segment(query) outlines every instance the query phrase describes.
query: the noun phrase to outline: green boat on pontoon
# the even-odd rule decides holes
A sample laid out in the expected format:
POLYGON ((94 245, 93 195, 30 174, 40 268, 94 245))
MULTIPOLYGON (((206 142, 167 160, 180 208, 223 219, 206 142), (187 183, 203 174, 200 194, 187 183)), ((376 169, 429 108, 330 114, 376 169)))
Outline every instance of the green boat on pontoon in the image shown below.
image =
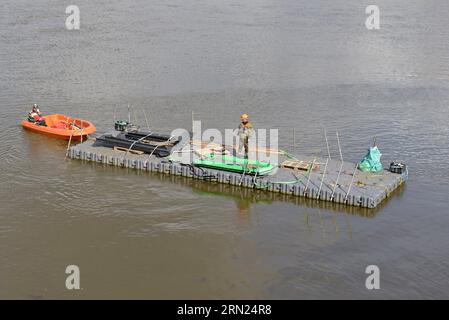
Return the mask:
POLYGON ((274 170, 278 166, 269 163, 256 160, 247 159, 224 155, 218 155, 212 154, 199 159, 193 161, 193 165, 200 167, 204 167, 208 168, 246 174, 251 175, 265 175, 269 173, 274 170))

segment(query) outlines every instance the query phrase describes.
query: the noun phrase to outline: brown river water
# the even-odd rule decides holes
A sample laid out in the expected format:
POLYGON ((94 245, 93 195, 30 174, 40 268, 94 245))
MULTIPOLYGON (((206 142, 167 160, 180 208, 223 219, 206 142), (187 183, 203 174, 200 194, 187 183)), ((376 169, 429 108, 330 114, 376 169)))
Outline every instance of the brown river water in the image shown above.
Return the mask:
POLYGON ((447 0, 376 0, 381 11, 380 30, 365 29, 365 1, 238 0, 76 1, 81 11, 81 30, 70 31, 65 28, 65 4, 53 1, 3 0, 0 10, 0 299, 105 298, 307 299, 312 298, 449 298, 449 212, 448 208, 449 33, 447 0), (112 127, 115 107, 119 118, 127 116, 126 105, 134 105, 133 117, 144 126, 142 109, 146 110, 152 129, 165 133, 190 126, 192 110, 205 128, 235 128, 243 111, 249 113, 256 128, 279 128, 281 148, 309 155, 326 155, 323 128, 329 132, 332 156, 338 157, 334 131, 339 130, 344 158, 355 162, 361 159, 376 135, 385 165, 395 158, 406 162, 411 170, 408 182, 377 210, 339 208, 289 197, 87 163, 65 159, 66 143, 23 131, 19 124, 34 102, 46 113, 62 113, 91 120, 101 132, 112 127), (70 291, 65 288, 66 267, 73 264, 80 267, 81 290, 70 291), (376 264, 380 269, 381 290, 365 289, 365 267, 376 264), (297 133, 293 147, 293 127, 297 133))

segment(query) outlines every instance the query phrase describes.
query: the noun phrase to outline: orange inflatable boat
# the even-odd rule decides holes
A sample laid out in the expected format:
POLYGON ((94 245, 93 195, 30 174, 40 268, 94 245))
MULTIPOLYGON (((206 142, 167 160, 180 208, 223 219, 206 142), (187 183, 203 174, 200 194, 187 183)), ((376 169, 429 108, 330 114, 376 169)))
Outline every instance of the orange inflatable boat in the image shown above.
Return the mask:
POLYGON ((68 140, 72 137, 72 139, 78 140, 91 134, 95 132, 96 130, 95 126, 90 122, 86 120, 74 118, 59 114, 52 114, 54 115, 43 116, 46 126, 40 125, 36 123, 31 122, 27 120, 22 121, 21 124, 25 129, 30 130, 34 132, 39 133, 55 138, 59 139, 68 140))

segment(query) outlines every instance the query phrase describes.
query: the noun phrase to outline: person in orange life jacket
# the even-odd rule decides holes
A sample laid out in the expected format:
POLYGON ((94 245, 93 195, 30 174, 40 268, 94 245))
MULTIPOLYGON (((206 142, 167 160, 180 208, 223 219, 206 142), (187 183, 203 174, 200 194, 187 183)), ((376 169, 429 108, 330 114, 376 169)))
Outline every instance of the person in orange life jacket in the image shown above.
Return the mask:
POLYGON ((254 132, 253 126, 249 121, 249 116, 246 114, 242 114, 240 118, 241 122, 238 129, 239 139, 239 153, 242 153, 243 148, 245 152, 244 154, 246 159, 248 157, 249 147, 249 140, 252 136, 254 132))
POLYGON ((32 109, 29 113, 28 117, 28 121, 35 123, 36 123, 39 125, 46 126, 45 120, 41 113, 37 104, 32 105, 32 109))

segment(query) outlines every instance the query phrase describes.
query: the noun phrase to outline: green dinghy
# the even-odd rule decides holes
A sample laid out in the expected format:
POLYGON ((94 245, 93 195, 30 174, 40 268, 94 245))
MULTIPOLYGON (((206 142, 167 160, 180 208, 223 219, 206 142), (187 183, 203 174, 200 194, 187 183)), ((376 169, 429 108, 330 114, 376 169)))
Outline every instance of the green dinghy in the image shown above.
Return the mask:
POLYGON ((278 166, 269 163, 256 160, 245 159, 232 156, 220 155, 216 155, 212 154, 200 159, 193 161, 193 165, 197 166, 239 173, 243 173, 251 175, 265 175, 269 173, 274 170, 278 166))

